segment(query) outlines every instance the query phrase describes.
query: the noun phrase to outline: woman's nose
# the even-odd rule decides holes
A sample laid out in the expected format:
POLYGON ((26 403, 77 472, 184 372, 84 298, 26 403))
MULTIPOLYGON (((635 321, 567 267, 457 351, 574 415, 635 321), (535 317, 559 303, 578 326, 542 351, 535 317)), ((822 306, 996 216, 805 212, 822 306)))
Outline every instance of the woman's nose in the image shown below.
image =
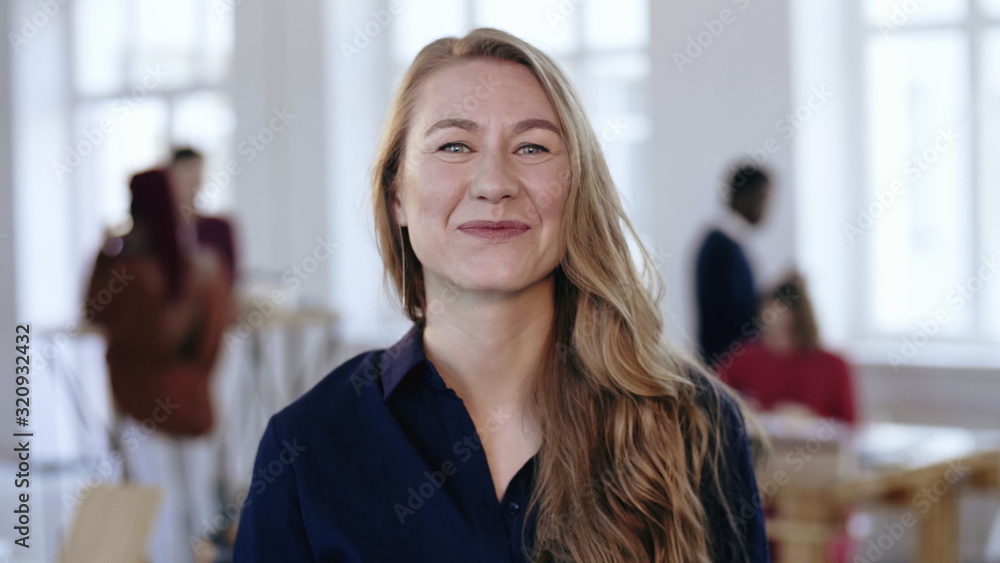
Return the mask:
POLYGON ((511 164, 507 156, 500 151, 496 151, 490 154, 484 154, 480 160, 474 176, 470 184, 470 192, 473 197, 486 200, 495 204, 505 198, 515 198, 520 192, 520 185, 511 168, 511 164))

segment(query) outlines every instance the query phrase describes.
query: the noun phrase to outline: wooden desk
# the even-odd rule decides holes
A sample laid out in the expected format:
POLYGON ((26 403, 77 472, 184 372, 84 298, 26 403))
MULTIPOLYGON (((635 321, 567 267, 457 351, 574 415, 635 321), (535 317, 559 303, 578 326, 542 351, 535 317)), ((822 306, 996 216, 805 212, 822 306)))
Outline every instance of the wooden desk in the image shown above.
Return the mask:
POLYGON ((899 509, 899 518, 876 532, 873 550, 880 550, 879 558, 896 548, 905 536, 917 534, 918 548, 913 560, 922 563, 956 563, 958 559, 958 500, 960 491, 967 486, 1000 489, 1000 432, 937 427, 888 424, 874 424, 855 429, 827 421, 816 421, 790 429, 771 419, 764 423, 773 436, 776 446, 767 466, 757 473, 762 496, 776 511, 768 521, 768 536, 779 545, 776 563, 822 563, 826 561, 826 544, 836 535, 851 507, 864 503, 888 504, 899 509))

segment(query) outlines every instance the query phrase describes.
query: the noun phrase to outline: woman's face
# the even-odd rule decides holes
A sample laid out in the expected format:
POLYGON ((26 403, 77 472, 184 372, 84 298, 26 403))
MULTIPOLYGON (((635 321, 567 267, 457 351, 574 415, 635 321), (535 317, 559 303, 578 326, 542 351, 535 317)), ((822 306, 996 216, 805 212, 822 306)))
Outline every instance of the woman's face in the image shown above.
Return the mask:
POLYGON ((182 210, 181 218, 187 220, 193 212, 197 193, 202 183, 203 160, 199 157, 183 159, 171 165, 169 169, 171 186, 175 202, 182 210))
POLYGON ((473 59, 434 72, 422 85, 411 119, 396 185, 395 213, 399 224, 408 228, 410 242, 423 267, 428 290, 443 282, 468 291, 517 292, 546 278, 558 265, 565 251, 560 225, 568 190, 569 161, 556 113, 536 79, 526 67, 515 63, 473 59))
POLYGON ((766 301, 763 311, 771 311, 773 315, 772 319, 767 323, 763 332, 763 343, 771 350, 782 353, 789 353, 797 348, 796 324, 794 314, 788 304, 778 299, 766 301))

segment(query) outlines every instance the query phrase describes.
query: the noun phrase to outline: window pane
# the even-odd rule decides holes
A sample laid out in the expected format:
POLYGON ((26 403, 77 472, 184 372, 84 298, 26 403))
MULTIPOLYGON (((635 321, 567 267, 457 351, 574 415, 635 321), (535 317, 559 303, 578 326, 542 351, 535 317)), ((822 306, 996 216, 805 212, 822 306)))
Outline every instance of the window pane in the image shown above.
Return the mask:
POLYGON ((526 40, 550 53, 564 53, 574 48, 577 39, 576 28, 581 9, 580 4, 563 0, 512 0, 504 2, 476 2, 476 25, 493 27, 506 31, 526 40))
POLYGON ((985 12, 995 17, 1000 17, 1000 0, 979 0, 980 2, 981 9, 985 12))
POLYGON ((598 0, 584 5, 585 11, 585 34, 588 47, 595 49, 626 48, 644 47, 649 41, 649 12, 647 0, 624 0, 620 1, 598 0))
POLYGON ((627 212, 632 220, 636 219, 637 206, 641 201, 644 186, 648 186, 647 166, 649 161, 647 153, 649 144, 629 142, 625 137, 616 137, 605 132, 612 130, 605 125, 595 124, 596 131, 613 180, 626 207, 627 212))
POLYGON ((120 224, 127 219, 130 200, 127 186, 130 178, 134 173, 161 163, 165 153, 166 144, 167 106, 163 100, 153 98, 131 105, 121 101, 101 101, 82 105, 77 116, 77 126, 83 140, 76 143, 77 152, 83 156, 82 163, 74 174, 74 178, 79 180, 80 194, 88 194, 77 201, 96 201, 95 218, 101 226, 120 224), (79 149, 83 146, 88 146, 87 152, 79 149))
POLYGON ((421 49, 430 42, 443 37, 461 35, 466 27, 466 3, 462 0, 408 0, 402 4, 398 14, 398 24, 392 24, 396 60, 403 63, 407 66, 421 49))
POLYGON ((863 0, 865 7, 865 11, 869 21, 884 31, 890 32, 903 28, 909 24, 921 24, 957 21, 967 14, 967 0, 863 0))
POLYGON ((968 172, 969 108, 966 42, 958 32, 924 32, 873 39, 869 44, 868 110, 870 115, 868 137, 870 179, 855 222, 864 231, 856 236, 867 243, 870 299, 868 310, 877 331, 908 334, 943 310, 948 318, 937 336, 962 334, 971 329, 971 306, 957 307, 949 297, 957 284, 966 280, 972 270, 973 231, 968 220, 972 213, 970 179, 968 172))
POLYGON ((204 71, 204 79, 213 83, 220 83, 228 78, 232 62, 233 46, 235 41, 234 36, 235 19, 233 10, 220 9, 218 2, 205 2, 197 5, 204 12, 201 16, 206 28, 206 37, 202 63, 204 71))
POLYGON ((128 15, 123 0, 80 0, 74 3, 74 47, 73 51, 76 79, 76 87, 80 93, 86 95, 113 92, 123 85, 124 54, 126 47, 125 19, 128 15))
POLYGON ((610 114, 649 114, 649 89, 648 79, 650 72, 650 62, 648 57, 641 54, 633 54, 593 57, 586 62, 587 76, 585 77, 587 88, 578 85, 589 111, 610 114))
POLYGON ((74 125, 77 134, 73 146, 73 153, 79 157, 78 163, 67 177, 79 195, 75 202, 74 209, 79 225, 86 226, 85 231, 76 233, 76 237, 83 240, 88 249, 98 246, 104 227, 120 226, 128 214, 129 200, 125 180, 120 177, 110 178, 108 168, 110 137, 121 133, 124 113, 116 113, 114 101, 105 99, 98 101, 81 104, 76 111, 74 125))
POLYGON ((162 70, 164 86, 184 86, 196 78, 201 63, 198 50, 200 46, 198 31, 202 29, 200 17, 205 14, 196 13, 194 0, 142 0, 136 4, 137 16, 137 25, 135 29, 135 45, 133 49, 130 67, 130 76, 133 83, 141 81, 149 72, 162 70))
POLYGON ((641 188, 646 185, 646 168, 648 161, 646 143, 650 134, 649 115, 649 57, 636 53, 624 55, 595 56, 584 60, 586 74, 579 86, 592 125, 606 157, 615 183, 627 204, 631 203, 642 193, 641 188))
MULTIPOLYGON (((982 166, 982 194, 980 212, 982 231, 981 258, 990 261, 994 256, 1000 257, 1000 188, 1000 93, 1000 29, 993 29, 985 35, 983 45, 982 70, 981 117, 978 121, 983 125, 980 157, 982 166)), ((1000 274, 996 274, 994 278, 983 286, 983 305, 980 309, 985 326, 986 337, 1000 342, 1000 315, 995 313, 1000 310, 1000 274)))
POLYGON ((172 131, 172 145, 190 145, 202 152, 205 158, 204 166, 203 185, 214 181, 212 190, 203 190, 195 202, 199 210, 208 213, 214 213, 231 208, 234 199, 232 179, 225 170, 227 162, 234 156, 231 149, 235 123, 235 118, 229 97, 219 92, 207 91, 193 94, 179 98, 174 108, 172 131))

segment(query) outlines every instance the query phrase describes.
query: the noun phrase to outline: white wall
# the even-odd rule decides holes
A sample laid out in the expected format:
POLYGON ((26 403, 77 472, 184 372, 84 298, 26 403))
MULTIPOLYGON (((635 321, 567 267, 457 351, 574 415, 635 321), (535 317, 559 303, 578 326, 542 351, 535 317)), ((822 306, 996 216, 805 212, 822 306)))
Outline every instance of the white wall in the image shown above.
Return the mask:
POLYGON ((860 191, 845 188, 862 184, 864 176, 861 164, 863 153, 858 116, 863 110, 861 84, 857 77, 861 42, 849 40, 861 7, 856 3, 814 2, 807 0, 790 0, 793 88, 802 89, 819 84, 831 92, 831 99, 798 134, 792 154, 796 163, 794 181, 799 188, 795 204, 796 251, 801 267, 808 276, 814 303, 827 341, 843 347, 857 327, 852 326, 852 315, 858 308, 846 307, 842 304, 859 302, 861 275, 852 275, 855 257, 843 232, 843 225, 851 221, 856 197, 860 200, 860 191))
POLYGON ((730 165, 754 155, 774 172, 776 184, 767 218, 756 246, 760 282, 766 284, 791 265, 794 250, 792 148, 779 121, 808 97, 809 91, 792 91, 789 60, 788 1, 713 0, 709 2, 651 2, 653 100, 652 177, 660 180, 649 187, 645 199, 656 219, 651 221, 653 245, 663 245, 673 256, 662 269, 668 292, 664 308, 668 324, 680 325, 690 335, 693 329, 693 259, 706 220, 722 205, 718 187, 730 165))
POLYGON ((286 294, 294 300, 331 307, 343 317, 342 332, 346 347, 364 349, 392 343, 406 327, 401 316, 387 300, 381 286, 381 263, 375 247, 368 193, 369 172, 384 113, 391 95, 388 33, 376 37, 356 55, 346 58, 341 43, 353 43, 358 28, 364 28, 373 17, 370 12, 385 9, 384 1, 272 3, 261 0, 247 0, 237 5, 234 92, 238 123, 237 143, 262 130, 274 108, 286 108, 297 117, 236 177, 236 206, 243 242, 241 257, 251 272, 270 271, 286 294), (329 259, 320 260, 315 273, 304 272, 319 245, 319 237, 334 249, 329 259), (299 277, 296 268, 309 275, 299 277))
POLYGON ((286 299, 330 305, 329 293, 331 260, 320 241, 328 242, 331 218, 327 212, 331 190, 326 163, 330 153, 324 132, 326 104, 322 6, 314 2, 277 3, 249 0, 235 6, 236 34, 233 89, 237 120, 235 159, 241 170, 233 179, 240 240, 240 258, 251 279, 266 274, 278 285, 286 299), (259 151, 247 138, 258 138, 259 151))
MULTIPOLYGON (((382 281, 382 263, 375 240, 370 193, 371 167, 386 111, 396 86, 392 70, 392 43, 390 30, 402 13, 388 12, 386 0, 366 0, 354 2, 328 0, 324 3, 326 39, 324 51, 327 74, 327 129, 325 133, 330 149, 326 163, 332 187, 338 194, 331 200, 332 236, 340 243, 330 286, 334 305, 346 320, 342 334, 347 348, 353 351, 390 344, 399 338, 409 325, 395 300, 390 298, 382 281), (362 35, 364 29, 377 31, 374 36, 362 35)), ((403 2, 399 10, 417 9, 403 2)))
POLYGON ((1000 410, 997 399, 1000 395, 1000 383, 996 369, 929 366, 911 366, 897 372, 887 365, 858 365, 855 373, 863 413, 873 419, 905 423, 956 426, 996 430, 1000 428, 1000 410))

